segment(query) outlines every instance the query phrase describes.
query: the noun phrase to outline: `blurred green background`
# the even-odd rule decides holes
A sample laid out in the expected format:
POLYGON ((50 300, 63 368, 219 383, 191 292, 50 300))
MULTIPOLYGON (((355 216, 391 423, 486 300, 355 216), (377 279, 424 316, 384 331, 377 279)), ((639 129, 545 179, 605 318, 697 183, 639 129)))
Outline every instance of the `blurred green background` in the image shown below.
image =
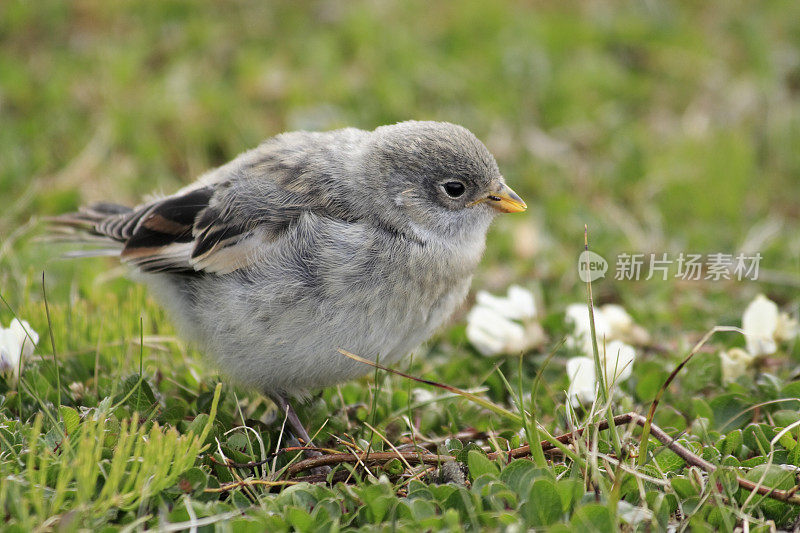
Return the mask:
MULTIPOLYGON (((42 337, 17 389, 10 379, 0 379, 0 413, 4 434, 21 449, 33 417, 62 404, 86 412, 129 397, 141 371, 161 421, 187 434, 189 422, 208 412, 218 370, 175 338, 172 323, 143 287, 127 280, 128 270, 113 258, 63 260, 69 245, 46 240, 46 218, 101 199, 133 205, 152 192, 168 194, 276 133, 299 129, 366 128, 409 119, 444 120, 465 125, 489 146, 508 182, 531 206, 525 214, 498 217, 473 288, 502 292, 513 282, 533 289, 543 309, 539 319, 549 338, 543 347, 520 358, 481 358, 465 339, 463 310, 412 362, 407 372, 463 388, 485 387, 490 401, 512 405, 498 369, 530 394, 544 426, 564 430, 565 356, 576 355, 557 346, 568 328, 563 319, 564 306, 586 298, 576 267, 588 224, 591 248, 612 263, 608 276, 594 284, 596 303, 620 302, 653 337, 653 345, 637 348, 638 362, 616 411, 643 410, 690 347, 713 325, 740 325, 743 308, 762 291, 797 318, 800 295, 800 6, 798 0, 702 2, 629 1, 451 2, 418 1, 247 2, 0 0, 0 294, 42 337), (762 253, 758 281, 614 281, 614 258, 619 254, 739 253, 762 253), (40 280, 45 271, 50 314, 45 311, 40 280), (551 348, 557 353, 549 366, 544 362, 551 348)), ((745 344, 740 335, 720 335, 686 367, 664 396, 655 421, 693 439, 708 437, 704 423, 689 427, 689 421, 723 420, 780 397, 795 397, 800 345, 796 341, 763 364, 757 381, 749 375, 732 384, 721 383, 718 348, 745 344)), ((352 433, 383 447, 362 423, 369 417, 396 443, 406 427, 402 421, 418 391, 410 381, 379 376, 374 387, 360 380, 327 389, 300 408, 309 428, 325 427, 321 443, 352 433)), ((5 452, 0 459, 0 502, 21 530, 44 521, 45 488, 24 476, 45 473, 5 452)), ((439 399, 417 401, 413 415, 420 434, 453 435, 467 428, 519 430, 475 404, 439 399)), ((243 423, 259 429, 268 450, 280 441, 272 407, 253 392, 226 386, 215 429, 220 437, 243 423)), ((130 524, 136 514, 152 513, 151 526, 162 519, 156 499, 109 520, 130 524)), ((55 449, 60 428, 45 426, 41 438, 55 449)), ((109 518, 75 518, 97 530, 109 518)), ((124 420, 142 406, 137 402, 114 415, 124 420)), ((0 327, 14 316, 0 305, 0 327)))
POLYGON ((35 241, 42 229, 35 219, 74 209, 83 202, 104 199, 133 204, 152 191, 169 193, 267 137, 286 130, 376 126, 408 119, 446 120, 467 126, 490 147, 507 179, 532 207, 525 216, 505 217, 494 228, 477 287, 500 288, 512 281, 541 285, 545 301, 555 306, 583 295, 574 264, 588 223, 592 249, 612 260, 619 252, 716 252, 759 251, 764 255, 760 282, 598 282, 600 300, 618 300, 667 327, 690 316, 700 328, 738 318, 741 303, 763 290, 782 303, 790 302, 800 283, 800 2, 787 0, 766 2, 518 2, 101 2, 7 1, 0 4, 0 288, 13 303, 38 296, 29 287, 46 269, 54 301, 63 300, 71 289, 88 296, 130 291, 129 284, 95 280, 115 262, 107 259, 68 262, 57 259, 63 249, 35 241))

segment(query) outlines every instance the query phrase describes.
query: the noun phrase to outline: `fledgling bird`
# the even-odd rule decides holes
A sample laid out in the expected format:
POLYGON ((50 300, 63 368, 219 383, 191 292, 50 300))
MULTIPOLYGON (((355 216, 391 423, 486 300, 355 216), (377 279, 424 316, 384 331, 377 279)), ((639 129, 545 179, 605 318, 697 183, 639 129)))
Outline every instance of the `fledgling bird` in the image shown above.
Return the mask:
POLYGON ((116 244, 122 261, 135 267, 171 313, 184 337, 200 346, 230 377, 271 397, 284 412, 294 434, 309 443, 309 436, 289 404, 289 399, 366 374, 372 368, 341 355, 339 348, 382 363, 393 363, 430 337, 464 299, 484 249, 488 227, 497 213, 525 211, 526 205, 506 184, 489 150, 468 129, 448 123, 408 121, 367 131, 351 128, 322 133, 288 132, 269 139, 174 194, 130 208, 114 204, 96 204, 57 219, 64 224, 81 228, 116 244))

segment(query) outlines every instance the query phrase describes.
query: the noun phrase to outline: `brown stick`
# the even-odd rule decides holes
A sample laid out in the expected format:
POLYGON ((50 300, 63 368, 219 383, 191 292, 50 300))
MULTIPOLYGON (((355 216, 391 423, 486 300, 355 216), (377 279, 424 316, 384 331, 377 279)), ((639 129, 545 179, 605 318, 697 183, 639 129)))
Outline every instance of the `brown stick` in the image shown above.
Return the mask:
MULTIPOLYGON (((530 455, 530 445, 525 445, 505 452, 494 452, 487 454, 490 460, 494 460, 501 454, 507 454, 509 458, 518 458, 530 455)), ((554 438, 562 444, 570 442, 574 437, 582 435, 586 428, 579 428, 574 431, 554 438)), ((614 424, 624 424, 631 421, 630 416, 635 413, 628 413, 614 417, 614 424)), ((608 421, 602 421, 590 427, 602 431, 608 429, 608 421)), ((542 451, 547 451, 556 447, 548 441, 541 441, 542 451)))
MULTIPOLYGON (((287 473, 293 475, 304 470, 319 466, 346 463, 354 463, 365 460, 378 463, 401 458, 411 463, 418 464, 422 463, 434 465, 454 460, 454 457, 412 452, 372 452, 367 458, 367 454, 332 454, 304 460, 290 466, 287 473)), ((650 424, 651 435, 691 466, 696 466, 709 473, 715 472, 717 467, 676 442, 670 435, 654 424, 650 424)), ((737 476, 738 485, 745 489, 779 501, 800 505, 800 495, 796 494, 798 487, 788 490, 784 490, 763 486, 737 476)), ((605 420, 591 426, 576 429, 575 431, 558 436, 556 440, 565 444, 584 433, 586 429, 605 430, 609 428, 609 422, 605 420)), ((615 426, 632 422, 643 428, 647 419, 638 413, 630 412, 614 417, 613 422, 615 426)), ((506 452, 494 452, 488 454, 489 459, 497 459, 499 455, 505 454, 510 458, 518 458, 530 455, 529 444, 506 452)), ((544 451, 556 448, 549 441, 542 441, 541 446, 544 451)))
POLYGON ((265 459, 257 461, 242 463, 235 462, 229 459, 224 462, 217 459, 213 456, 208 456, 208 459, 212 462, 224 466, 236 468, 253 468, 267 464, 269 462, 276 457, 284 453, 288 453, 298 451, 309 451, 309 450, 318 452, 339 453, 335 450, 310 446, 290 446, 288 447, 282 448, 271 454, 265 459))
POLYGON ((325 455, 320 457, 306 459, 298 462, 290 466, 286 473, 290 475, 318 466, 327 466, 344 463, 355 463, 361 461, 365 461, 378 463, 385 462, 395 459, 404 459, 412 463, 419 464, 431 464, 436 465, 445 462, 454 461, 455 457, 437 455, 425 453, 405 452, 373 452, 368 454, 364 453, 359 455, 346 453, 325 455))
MULTIPOLYGON (((663 430, 654 424, 651 424, 651 435, 681 458, 688 464, 698 467, 709 473, 714 472, 718 467, 700 457, 678 443, 663 430)), ((800 505, 800 497, 796 493, 798 487, 788 490, 775 489, 761 485, 737 476, 737 481, 740 487, 774 499, 800 505)), ((642 427, 646 424, 646 418, 636 413, 631 412, 616 416, 613 420, 615 425, 625 424, 633 422, 642 427)), ((510 458, 524 457, 530 454, 530 447, 526 445, 506 452, 496 452, 488 454, 489 459, 494 459, 501 453, 507 453, 510 458)), ((573 437, 581 435, 588 428, 580 428, 572 432, 555 437, 559 442, 564 443, 571 441, 573 437)), ((608 421, 602 421, 591 427, 601 431, 608 429, 608 421)), ((544 452, 556 446, 544 440, 541 444, 544 452)))

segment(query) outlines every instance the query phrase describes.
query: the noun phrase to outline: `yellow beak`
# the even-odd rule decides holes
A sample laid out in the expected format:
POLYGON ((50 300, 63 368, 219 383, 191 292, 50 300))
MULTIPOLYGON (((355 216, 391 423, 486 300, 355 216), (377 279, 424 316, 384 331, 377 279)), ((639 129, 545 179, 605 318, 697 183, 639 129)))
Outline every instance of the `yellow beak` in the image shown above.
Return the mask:
POLYGON ((503 183, 498 191, 475 203, 486 201, 490 202, 491 207, 501 212, 507 213, 522 212, 527 209, 527 204, 509 187, 503 183))

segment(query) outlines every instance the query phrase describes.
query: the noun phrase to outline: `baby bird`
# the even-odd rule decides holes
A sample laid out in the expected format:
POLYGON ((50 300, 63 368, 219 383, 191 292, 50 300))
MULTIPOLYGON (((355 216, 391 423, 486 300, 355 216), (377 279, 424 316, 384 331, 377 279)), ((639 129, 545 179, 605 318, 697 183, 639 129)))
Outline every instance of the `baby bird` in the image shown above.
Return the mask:
POLYGON ((450 123, 408 121, 367 131, 351 128, 322 133, 294 132, 274 136, 174 194, 131 208, 109 203, 96 204, 57 219, 65 225, 82 228, 116 245, 121 261, 134 266, 174 318, 182 335, 205 351, 235 381, 258 390, 277 402, 296 437, 311 442, 288 400, 369 373, 371 368, 342 355, 340 349, 383 363, 395 362, 431 336, 464 299, 484 249, 487 231, 496 213, 525 211, 527 205, 506 184, 491 153, 469 130, 450 123))

